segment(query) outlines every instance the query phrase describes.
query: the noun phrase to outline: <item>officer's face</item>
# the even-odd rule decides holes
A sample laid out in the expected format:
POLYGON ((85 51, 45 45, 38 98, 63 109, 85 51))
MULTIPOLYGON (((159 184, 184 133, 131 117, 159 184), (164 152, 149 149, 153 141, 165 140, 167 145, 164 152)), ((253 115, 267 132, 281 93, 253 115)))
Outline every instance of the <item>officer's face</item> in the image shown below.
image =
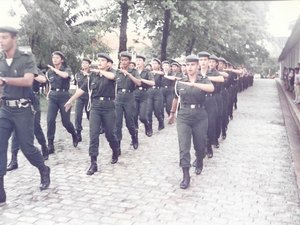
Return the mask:
POLYGON ((218 69, 220 70, 224 69, 224 62, 222 61, 220 61, 218 65, 218 69))
POLYGON ((82 69, 87 69, 91 66, 90 65, 87 61, 82 61, 82 65, 81 63, 82 69))
POLYGON ((63 63, 64 62, 60 55, 54 54, 52 57, 52 61, 53 65, 58 65, 63 63))
POLYGON ((121 57, 120 60, 120 67, 123 68, 128 68, 130 64, 130 59, 127 57, 121 57))
POLYGON ((151 63, 153 70, 159 70, 160 68, 160 64, 156 61, 152 61, 151 63))
POLYGON ((143 67, 144 65, 144 60, 141 58, 136 58, 136 63, 137 67, 143 67))
POLYGON ((211 59, 209 61, 209 68, 211 69, 215 69, 217 66, 217 62, 215 60, 211 59))
POLYGON ((171 71, 177 73, 180 72, 179 67, 175 65, 172 65, 171 69, 173 70, 171 71))
POLYGON ((16 44, 16 37, 13 37, 10 33, 6 32, 2 32, 4 33, 0 33, 0 49, 4 51, 8 51, 13 48, 16 44))
POLYGON ((209 62, 209 58, 207 57, 199 57, 199 59, 200 67, 204 69, 208 68, 209 62))
POLYGON ((105 70, 109 68, 109 63, 106 58, 99 57, 97 60, 98 68, 101 70, 105 70))
POLYGON ((187 74, 190 75, 196 75, 198 73, 198 69, 199 65, 197 62, 187 62, 186 65, 187 74))
POLYGON ((164 72, 169 72, 170 70, 170 65, 168 63, 164 63, 162 66, 164 72))

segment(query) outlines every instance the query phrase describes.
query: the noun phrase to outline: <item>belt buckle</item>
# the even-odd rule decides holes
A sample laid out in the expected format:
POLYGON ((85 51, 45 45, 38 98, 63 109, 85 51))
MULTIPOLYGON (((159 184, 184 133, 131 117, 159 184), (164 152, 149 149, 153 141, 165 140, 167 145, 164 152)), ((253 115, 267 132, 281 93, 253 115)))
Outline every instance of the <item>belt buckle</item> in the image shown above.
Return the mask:
POLYGON ((190 105, 191 109, 195 109, 196 107, 196 105, 194 104, 192 104, 190 105))
POLYGON ((165 86, 163 87, 168 88, 168 86, 165 86))
POLYGON ((102 101, 104 100, 104 97, 102 97, 98 98, 102 101))
POLYGON ((140 87, 137 89, 142 90, 143 90, 143 87, 140 87))
POLYGON ((59 91, 61 89, 56 88, 55 91, 59 91))
POLYGON ((121 92, 125 93, 126 91, 126 89, 121 89, 121 92))
POLYGON ((152 86, 153 89, 157 88, 155 87, 157 86, 152 86))

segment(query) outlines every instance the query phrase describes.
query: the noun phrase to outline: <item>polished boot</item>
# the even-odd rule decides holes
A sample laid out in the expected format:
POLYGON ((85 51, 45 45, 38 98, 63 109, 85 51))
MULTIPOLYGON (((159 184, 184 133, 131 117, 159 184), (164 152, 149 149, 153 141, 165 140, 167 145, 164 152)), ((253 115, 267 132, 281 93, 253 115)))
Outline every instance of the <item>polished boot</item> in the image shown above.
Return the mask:
POLYGON ((2 176, 0 176, 0 204, 3 203, 7 202, 6 201, 6 194, 4 188, 4 177, 2 176))
POLYGON ((118 162, 118 157, 120 153, 120 148, 115 148, 117 149, 113 149, 112 157, 111 164, 114 164, 118 162))
POLYGON ((218 139, 216 142, 215 148, 219 148, 220 145, 219 144, 218 139))
POLYGON ((78 146, 78 141, 79 143, 78 138, 76 132, 73 134, 72 133, 73 146, 76 147, 78 146))
POLYGON ((162 118, 160 121, 159 119, 159 124, 158 129, 159 131, 165 128, 164 124, 164 120, 162 118))
POLYGON ((196 161, 196 165, 195 170, 196 175, 200 175, 203 169, 203 159, 198 159, 197 157, 196 161))
POLYGON ((91 156, 91 164, 86 174, 88 175, 92 175, 96 172, 98 171, 97 164, 97 156, 91 156))
POLYGON ((42 145, 41 149, 42 151, 42 153, 44 160, 48 160, 49 153, 48 149, 46 145, 42 145))
POLYGON ((189 187, 190 181, 189 167, 184 167, 182 168, 183 174, 183 179, 180 184, 180 188, 183 189, 187 189, 189 187))
POLYGON ((146 123, 144 123, 145 128, 145 132, 146 136, 151 137, 152 135, 152 131, 150 129, 150 125, 147 121, 146 123))
POLYGON ((148 132, 147 136, 150 137, 153 135, 152 123, 148 123, 148 130, 147 134, 148 132))
MULTIPOLYGON (((77 135, 77 141, 80 142, 82 141, 81 130, 78 130, 76 131, 77 135)), ((74 147, 76 147, 75 145, 74 147)))
POLYGON ((101 125, 100 128, 100 134, 106 133, 105 132, 105 131, 103 127, 101 125))
POLYGON ((211 145, 209 145, 211 144, 207 145, 207 154, 208 158, 212 158, 213 156, 213 150, 211 145))
POLYGON ((132 136, 132 144, 134 149, 137 149, 138 147, 138 132, 136 129, 134 136, 132 136))
POLYGON ((227 136, 225 132, 223 135, 222 133, 222 139, 225 140, 227 136))
POLYGON ((49 154, 53 154, 55 151, 53 140, 48 140, 48 152, 49 154))
POLYGON ((11 161, 7 167, 7 171, 11 171, 16 169, 18 168, 17 153, 12 153, 11 161))
POLYGON ((44 165, 43 167, 39 168, 40 175, 41 179, 40 188, 41 191, 47 189, 49 187, 50 183, 50 168, 48 166, 44 165))

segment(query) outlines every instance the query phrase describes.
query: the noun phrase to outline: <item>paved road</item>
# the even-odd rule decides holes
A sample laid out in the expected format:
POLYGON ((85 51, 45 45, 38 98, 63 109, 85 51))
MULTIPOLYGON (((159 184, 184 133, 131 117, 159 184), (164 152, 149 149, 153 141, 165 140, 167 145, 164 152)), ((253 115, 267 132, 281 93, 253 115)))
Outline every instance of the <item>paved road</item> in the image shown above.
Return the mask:
MULTIPOLYGON (((229 123, 228 138, 221 145, 212 159, 205 159, 204 171, 199 177, 192 173, 191 186, 186 190, 180 190, 179 185, 182 176, 178 163, 178 151, 175 125, 169 125, 163 130, 155 133, 150 139, 143 134, 144 128, 140 128, 140 147, 136 151, 129 147, 130 142, 127 130, 124 129, 124 140, 122 144, 122 155, 118 164, 114 165, 109 164, 111 153, 105 139, 101 136, 101 155, 99 159, 101 171, 92 176, 84 175, 89 163, 87 139, 82 142, 77 149, 72 148, 70 137, 58 122, 59 135, 56 139, 57 153, 46 162, 52 169, 52 181, 50 189, 42 192, 38 189, 39 180, 38 171, 33 169, 20 153, 19 169, 8 173, 5 179, 8 200, 6 205, 0 207, 0 224, 92 224, 177 224, 228 225, 236 224, 283 225, 300 224, 299 190, 296 183, 286 131, 283 120, 275 80, 256 80, 254 86, 239 95, 238 110, 234 111, 234 119, 229 123)), ((84 136, 87 138, 87 124, 85 120, 84 136)))

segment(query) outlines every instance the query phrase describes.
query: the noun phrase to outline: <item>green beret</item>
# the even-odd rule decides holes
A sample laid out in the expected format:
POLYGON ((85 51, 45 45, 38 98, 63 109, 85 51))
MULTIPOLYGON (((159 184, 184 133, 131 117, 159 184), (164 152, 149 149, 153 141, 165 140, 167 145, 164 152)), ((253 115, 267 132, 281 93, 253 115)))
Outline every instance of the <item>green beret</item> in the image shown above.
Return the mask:
POLYGON ((143 55, 139 54, 135 56, 137 57, 135 58, 139 58, 143 59, 144 62, 146 59, 147 58, 143 55))
POLYGON ((224 58, 220 57, 219 56, 218 61, 221 61, 225 63, 227 62, 224 58))
POLYGON ((210 57, 210 53, 209 53, 205 51, 202 51, 198 53, 198 57, 210 57))
POLYGON ((87 58, 83 58, 82 61, 85 61, 89 63, 90 65, 92 61, 91 60, 87 58))
POLYGON ((157 58, 153 58, 152 61, 155 61, 159 63, 160 65, 161 63, 161 61, 157 58))
POLYGON ((98 53, 97 56, 97 58, 104 58, 109 62, 113 63, 113 61, 109 55, 105 53, 98 53))
POLYGON ((162 64, 170 64, 170 62, 166 60, 165 60, 160 63, 162 64))
POLYGON ((3 26, 1 27, 0 28, 0 33, 8 32, 9 33, 13 35, 17 35, 18 34, 18 30, 16 28, 8 26, 3 26))
POLYGON ((127 52, 128 51, 124 51, 120 53, 120 57, 126 57, 130 59, 131 61, 132 57, 131 53, 127 52))
POLYGON ((195 55, 190 55, 185 58, 186 63, 191 62, 197 62, 198 64, 199 60, 199 57, 195 55))
POLYGON ((52 53, 52 57, 54 55, 59 55, 64 61, 65 59, 65 55, 60 51, 55 51, 52 53))
POLYGON ((219 58, 218 57, 214 55, 210 55, 209 59, 214 60, 217 62, 219 61, 219 58))

